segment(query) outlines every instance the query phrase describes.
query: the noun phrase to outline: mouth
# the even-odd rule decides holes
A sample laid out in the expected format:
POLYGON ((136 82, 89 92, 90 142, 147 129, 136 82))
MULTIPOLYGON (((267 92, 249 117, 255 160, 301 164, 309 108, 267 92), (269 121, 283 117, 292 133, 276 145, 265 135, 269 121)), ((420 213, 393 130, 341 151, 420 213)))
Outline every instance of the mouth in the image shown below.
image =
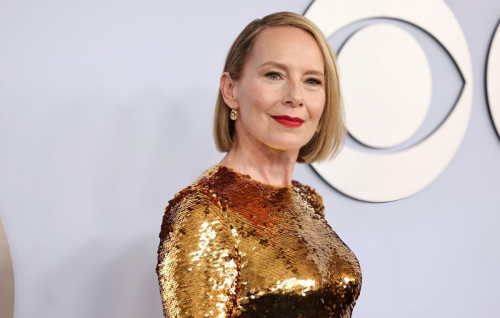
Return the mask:
POLYGON ((283 116, 270 116, 274 119, 281 124, 291 127, 300 127, 304 121, 303 119, 297 117, 283 116))

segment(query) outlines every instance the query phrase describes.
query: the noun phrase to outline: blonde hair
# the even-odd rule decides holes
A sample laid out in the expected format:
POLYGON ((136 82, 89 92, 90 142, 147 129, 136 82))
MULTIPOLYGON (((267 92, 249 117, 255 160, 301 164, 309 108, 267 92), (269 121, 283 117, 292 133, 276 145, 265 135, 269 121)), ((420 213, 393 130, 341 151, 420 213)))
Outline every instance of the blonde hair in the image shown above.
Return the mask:
MULTIPOLYGON (((332 159, 339 153, 343 146, 346 133, 343 102, 341 94, 336 59, 326 38, 320 29, 312 22, 304 16, 290 12, 279 12, 268 15, 261 19, 256 19, 249 23, 238 36, 232 45, 226 58, 223 72, 229 72, 232 79, 236 80, 240 78, 245 63, 251 51, 257 35, 267 27, 288 26, 299 28, 308 32, 315 38, 323 55, 325 68, 325 90, 326 96, 324 109, 319 122, 319 132, 315 133, 309 142, 300 149, 297 162, 302 163, 310 163, 323 161, 327 159, 332 159)), ((219 90, 214 115, 213 137, 218 151, 227 153, 233 146, 233 135, 235 130, 234 121, 229 119, 230 108, 224 101, 220 88, 219 90)))

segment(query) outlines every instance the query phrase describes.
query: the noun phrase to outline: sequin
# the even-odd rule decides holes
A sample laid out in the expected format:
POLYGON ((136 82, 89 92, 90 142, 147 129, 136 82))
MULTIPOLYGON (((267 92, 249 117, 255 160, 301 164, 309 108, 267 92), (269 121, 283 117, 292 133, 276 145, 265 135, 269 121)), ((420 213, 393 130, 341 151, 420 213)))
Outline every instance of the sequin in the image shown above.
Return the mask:
POLYGON ((216 164, 208 169, 187 187, 176 194, 166 207, 161 228, 156 269, 165 317, 266 317, 270 318, 315 317, 350 318, 360 292, 362 277, 359 263, 354 254, 329 225, 324 217, 324 208, 322 198, 315 190, 294 180, 290 186, 276 186, 262 183, 223 165, 216 164))

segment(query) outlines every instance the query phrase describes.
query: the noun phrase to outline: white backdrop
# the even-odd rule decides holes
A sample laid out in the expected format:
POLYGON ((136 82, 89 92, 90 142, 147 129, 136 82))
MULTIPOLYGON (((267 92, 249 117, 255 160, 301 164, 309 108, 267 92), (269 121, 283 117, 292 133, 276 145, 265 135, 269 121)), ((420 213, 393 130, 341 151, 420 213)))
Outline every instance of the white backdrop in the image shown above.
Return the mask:
MULTIPOLYGON (((0 9, 0 208, 13 259, 16 289, 15 318, 163 317, 155 269, 160 227, 164 208, 173 195, 224 155, 216 151, 212 138, 212 118, 219 78, 227 50, 241 29, 252 20, 276 11, 291 11, 303 14, 310 2, 305 0, 255 1, 199 1, 117 0, 85 1, 1 1, 0 9)), ((328 221, 359 258, 363 272, 363 286, 353 318, 499 317, 500 277, 500 230, 500 141, 489 118, 484 93, 484 70, 489 42, 500 15, 500 3, 496 0, 446 0, 463 28, 469 45, 474 71, 474 102, 468 132, 456 156, 442 175, 426 189, 408 198, 388 203, 367 203, 348 198, 331 188, 308 165, 297 165, 293 178, 314 187, 324 198, 328 221)), ((433 101, 423 129, 431 129, 455 103, 461 83, 453 64, 436 43, 411 26, 392 21, 415 35, 428 55, 433 75, 433 101)), ((348 32, 377 19, 346 28, 330 39, 335 50, 348 32)))

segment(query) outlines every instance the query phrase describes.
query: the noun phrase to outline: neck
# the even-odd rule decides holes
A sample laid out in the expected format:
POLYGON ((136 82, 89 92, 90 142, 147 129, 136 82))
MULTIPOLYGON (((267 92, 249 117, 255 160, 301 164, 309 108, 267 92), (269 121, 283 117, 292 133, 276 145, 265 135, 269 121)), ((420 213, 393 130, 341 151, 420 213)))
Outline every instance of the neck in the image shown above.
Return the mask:
POLYGON ((291 184, 293 170, 299 153, 299 149, 285 150, 280 150, 272 148, 256 140, 241 142, 236 134, 233 137, 234 143, 231 149, 219 163, 241 173, 250 175, 252 179, 268 184, 282 186, 286 186, 291 184))

